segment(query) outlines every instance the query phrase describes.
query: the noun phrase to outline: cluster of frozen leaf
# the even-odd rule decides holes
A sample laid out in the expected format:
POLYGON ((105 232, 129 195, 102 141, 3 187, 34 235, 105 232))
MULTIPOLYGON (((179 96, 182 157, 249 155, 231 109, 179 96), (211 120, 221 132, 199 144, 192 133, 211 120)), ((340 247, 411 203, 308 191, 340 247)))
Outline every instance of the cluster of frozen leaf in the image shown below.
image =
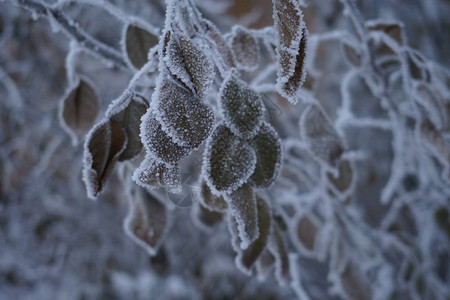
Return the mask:
MULTIPOLYGON (((125 233, 151 255, 161 255, 161 246, 171 226, 171 205, 164 195, 183 192, 182 170, 196 156, 202 157, 201 166, 193 176, 199 184, 190 191, 200 200, 192 208, 192 220, 206 233, 215 233, 226 220, 237 267, 245 274, 256 274, 261 280, 273 273, 280 283, 290 283, 300 298, 328 298, 332 293, 349 299, 430 298, 450 294, 447 286, 450 270, 444 267, 450 256, 449 238, 450 126, 449 70, 439 66, 408 46, 403 26, 400 22, 376 20, 364 22, 348 0, 345 8, 359 35, 338 30, 332 33, 308 34, 300 7, 308 5, 303 0, 273 0, 274 26, 260 30, 251 30, 242 26, 234 26, 226 36, 201 15, 192 1, 168 1, 165 25, 161 32, 140 20, 125 21, 120 51, 134 76, 121 96, 114 100, 98 122, 101 103, 92 83, 81 76, 69 76, 69 86, 60 108, 61 122, 75 143, 85 137, 83 165, 83 177, 89 198, 95 198, 103 191, 116 166, 120 166, 120 178, 130 207, 124 223, 125 233), (280 97, 298 106, 290 106, 280 120, 267 119, 266 92, 276 103, 280 97), (308 282, 317 273, 321 280, 308 282), (433 272, 424 271, 426 266, 433 266, 433 272), (368 224, 379 224, 379 229, 368 224)), ((310 4, 319 11, 319 4, 310 4)))

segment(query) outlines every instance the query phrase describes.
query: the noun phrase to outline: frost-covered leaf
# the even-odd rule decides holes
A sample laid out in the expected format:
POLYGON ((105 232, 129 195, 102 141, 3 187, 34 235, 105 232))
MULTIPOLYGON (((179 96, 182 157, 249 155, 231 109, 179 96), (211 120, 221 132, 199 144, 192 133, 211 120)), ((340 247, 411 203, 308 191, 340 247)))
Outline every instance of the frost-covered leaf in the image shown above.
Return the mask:
POLYGON ((142 145, 139 134, 140 130, 141 117, 144 115, 148 108, 148 100, 139 95, 131 94, 115 102, 108 110, 106 114, 113 120, 120 124, 126 133, 128 139, 126 147, 122 154, 121 154, 118 161, 122 161, 131 159, 138 155, 142 149, 142 145))
POLYGON ((358 68, 361 64, 362 59, 361 55, 362 55, 361 51, 358 46, 351 43, 347 41, 342 41, 342 50, 347 61, 352 65, 358 68))
POLYGON ((125 50, 129 60, 135 68, 140 69, 148 60, 148 54, 150 49, 158 44, 159 40, 158 36, 145 29, 140 26, 132 24, 129 24, 125 30, 125 40, 124 42, 125 50))
POLYGON ((338 172, 337 176, 333 176, 335 175, 330 172, 327 174, 328 179, 338 191, 343 192, 344 192, 349 189, 352 183, 353 179, 353 168, 349 160, 345 159, 341 161, 340 162, 338 166, 338 172))
POLYGON ((267 188, 275 181, 280 171, 282 155, 281 144, 278 135, 273 127, 269 123, 263 122, 257 134, 249 142, 256 154, 256 158, 257 160, 254 173, 250 176, 249 183, 253 186, 259 188, 267 188))
POLYGON ((248 246, 258 238, 259 234, 257 212, 257 206, 255 194, 251 186, 246 183, 239 188, 225 197, 226 200, 230 209, 230 212, 236 221, 240 240, 241 242, 240 247, 245 250, 248 246))
POLYGON ((273 14, 275 31, 278 39, 277 52, 278 67, 277 76, 277 88, 279 93, 293 104, 297 102, 296 94, 306 77, 305 68, 305 63, 307 43, 308 33, 304 24, 298 1, 294 0, 273 0, 273 14))
POLYGON ((290 268, 288 255, 286 245, 284 239, 280 230, 276 223, 272 222, 272 233, 269 239, 268 248, 275 259, 275 274, 277 279, 280 284, 286 284, 290 276, 290 268))
POLYGON ((433 124, 437 130, 441 130, 445 129, 450 128, 450 104, 445 102, 445 101, 438 91, 431 86, 431 85, 424 82, 418 82, 414 87, 414 99, 424 108, 426 112, 426 116, 433 124))
POLYGON ((274 267, 275 265, 275 258, 271 253, 267 248, 260 254, 256 263, 256 269, 257 275, 259 280, 265 280, 268 276, 274 267))
MULTIPOLYGON (((214 48, 215 48, 220 56, 221 61, 225 64, 227 68, 231 68, 235 66, 233 55, 231 49, 226 42, 222 35, 219 31, 214 24, 207 20, 204 20, 205 30, 207 35, 213 43, 214 48)), ((214 59, 218 59, 218 57, 214 56, 214 59)))
POLYGON ((172 75, 183 83, 187 88, 193 92, 195 92, 198 97, 203 98, 211 86, 215 74, 214 71, 214 67, 210 60, 202 50, 188 38, 180 34, 168 31, 166 35, 163 51, 163 58, 165 63, 172 75))
POLYGON ((264 111, 262 101, 257 93, 246 85, 246 83, 238 79, 230 71, 230 73, 223 83, 220 92, 220 106, 223 112, 226 124, 235 134, 245 138, 249 138, 253 136, 261 123, 264 111))
POLYGON ((379 31, 384 33, 394 40, 395 41, 400 45, 404 45, 405 43, 405 37, 403 29, 403 24, 399 23, 400 22, 381 20, 372 20, 367 22, 366 23, 366 28, 371 31, 379 31))
POLYGON ((217 196, 213 194, 205 181, 203 181, 201 185, 200 197, 200 201, 202 205, 209 209, 209 210, 219 212, 223 212, 227 211, 228 207, 228 206, 225 200, 222 196, 217 196))
POLYGON ((141 163, 139 167, 134 171, 132 179, 138 184, 146 188, 152 189, 162 187, 168 187, 172 191, 180 189, 180 168, 178 164, 170 165, 159 161, 153 157, 147 156, 141 163))
POLYGON ((63 128, 73 137, 75 141, 84 137, 84 136, 93 126, 99 110, 99 99, 94 89, 84 80, 79 80, 74 88, 72 88, 64 98, 60 107, 60 119, 63 125, 63 128))
POLYGON ((165 132, 163 130, 160 123, 156 120, 150 109, 142 118, 141 128, 140 134, 141 140, 147 152, 152 154, 163 161, 169 164, 173 164, 177 162, 188 155, 191 149, 185 146, 181 146, 174 142, 172 138, 165 132))
POLYGON ((208 208, 207 208, 200 204, 193 207, 193 212, 194 216, 193 217, 195 221, 201 223, 197 225, 199 225, 205 229, 209 229, 213 227, 222 222, 224 216, 221 212, 213 211, 208 208))
POLYGON ((157 118, 162 124, 164 129, 172 138, 177 143, 192 148, 197 148, 208 136, 213 128, 214 118, 214 114, 211 108, 190 92, 186 90, 173 81, 168 78, 164 78, 160 84, 157 96, 155 98, 155 108, 158 113, 157 118))
POLYGON ((419 133, 420 138, 422 142, 441 162, 445 166, 444 175, 448 179, 450 179, 450 142, 444 138, 441 132, 438 131, 430 121, 425 120, 420 124, 419 133))
POLYGON ((83 180, 85 183, 87 190, 88 196, 93 199, 101 192, 119 157, 124 150, 127 142, 126 134, 119 123, 113 120, 106 120, 93 128, 87 136, 84 148, 84 155, 83 162, 84 166, 83 171, 83 180))
POLYGON ((240 139, 228 128, 224 125, 218 125, 207 141, 206 148, 204 152, 203 171, 204 177, 212 191, 218 193, 222 192, 227 193, 231 193, 244 184, 253 172, 256 164, 256 156, 254 150, 244 141, 240 139))
POLYGON ((344 147, 341 139, 336 130, 320 108, 315 105, 310 105, 303 113, 300 122, 300 128, 302 133, 302 137, 307 144, 308 148, 317 159, 329 165, 334 167, 344 150, 344 147))
POLYGON ((257 204, 258 226, 259 235, 257 239, 249 245, 247 249, 241 251, 238 255, 236 259, 237 265, 249 272, 251 268, 257 260, 260 255, 266 246, 268 237, 270 232, 271 221, 271 217, 270 210, 267 203, 263 199, 256 195, 257 200, 257 204))
POLYGON ((305 215, 300 216, 293 227, 293 232, 294 240, 299 242, 295 244, 297 244, 301 251, 302 251, 306 254, 311 254, 315 249, 318 237, 319 229, 319 225, 317 220, 312 216, 307 214, 303 214, 305 215))
POLYGON ((366 277, 362 274, 360 270, 358 270, 354 263, 349 263, 339 277, 342 288, 347 297, 351 300, 357 300, 366 299, 368 300, 372 298, 371 293, 371 288, 369 283, 366 277))
POLYGON ((129 203, 129 210, 124 222, 124 230, 129 237, 148 252, 148 254, 152 256, 156 254, 160 246, 169 227, 168 212, 165 206, 146 191, 140 190, 131 196, 129 203))
POLYGON ((243 27, 239 26, 234 26, 232 30, 230 43, 233 55, 238 66, 241 70, 251 71, 256 69, 258 65, 259 57, 259 50, 257 41, 247 29, 243 27))

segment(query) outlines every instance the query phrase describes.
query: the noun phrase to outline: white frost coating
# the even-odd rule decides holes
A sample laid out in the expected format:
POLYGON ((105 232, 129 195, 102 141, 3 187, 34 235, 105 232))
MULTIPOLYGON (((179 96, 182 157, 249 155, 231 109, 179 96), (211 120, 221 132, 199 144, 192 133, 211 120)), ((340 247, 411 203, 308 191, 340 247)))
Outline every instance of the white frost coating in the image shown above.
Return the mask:
POLYGON ((296 104, 298 100, 296 96, 298 89, 303 83, 306 77, 305 66, 306 61, 308 32, 304 23, 302 13, 298 1, 292 0, 273 0, 273 12, 274 26, 278 41, 276 50, 277 54, 277 61, 278 67, 277 76, 277 89, 281 95, 287 99, 291 104, 296 104), (292 80, 296 81, 293 87, 286 87, 292 80), (295 90, 290 90, 292 88, 295 90))
POLYGON ((259 237, 259 233, 257 217, 257 207, 255 194, 252 188, 247 184, 244 185, 232 193, 225 196, 225 199, 228 203, 231 215, 235 218, 240 240, 240 249, 247 249, 249 245, 259 237))
POLYGON ((430 85, 424 82, 413 82, 413 94, 414 100, 418 102, 425 110, 426 115, 425 117, 430 120, 433 124, 438 130, 442 130, 450 128, 450 108, 441 95, 430 85))
POLYGON ((273 224, 271 233, 268 244, 268 248, 270 252, 275 258, 275 275, 279 284, 283 286, 286 284, 290 275, 290 267, 286 245, 277 224, 273 224))
MULTIPOLYGON (((304 288, 302 284, 301 275, 301 267, 296 267, 298 268, 292 267, 294 268, 290 268, 291 273, 290 274, 292 279, 290 284, 292 288, 295 292, 296 293, 299 300, 310 300, 310 298, 304 288)), ((294 253, 290 253, 288 257, 289 257, 289 264, 293 266, 295 266, 299 264, 298 259, 298 254, 294 253)))
POLYGON ((213 128, 214 118, 214 114, 211 108, 193 94, 167 76, 160 81, 158 81, 158 85, 153 95, 152 108, 155 113, 155 117, 161 125, 163 130, 179 145, 193 149, 197 149, 210 133, 213 128))
POLYGON ((254 71, 258 68, 259 58, 259 47, 257 39, 253 36, 251 32, 242 26, 237 25, 232 28, 230 39, 230 43, 233 55, 239 69, 250 72, 254 71))
POLYGON ((243 185, 251 175, 255 169, 256 163, 256 155, 253 149, 245 142, 241 140, 236 136, 223 124, 219 124, 214 130, 207 140, 203 156, 202 172, 202 176, 210 188, 213 194, 220 196, 224 194, 228 194, 234 191, 243 185))
POLYGON ((243 81, 236 77, 233 72, 229 72, 227 76, 224 80, 220 88, 219 95, 219 106, 227 126, 233 131, 233 133, 243 138, 248 139, 254 136, 259 128, 263 119, 264 107, 259 95, 253 90, 243 81))
POLYGON ((172 165, 165 164, 164 162, 158 161, 158 159, 147 154, 145 158, 141 163, 137 169, 133 172, 132 179, 134 182, 143 187, 149 189, 155 189, 163 187, 167 188, 170 192, 174 193, 181 192, 180 179, 180 167, 178 164, 172 165))
POLYGON ((310 105, 303 113, 300 120, 300 127, 302 139, 306 142, 310 151, 316 158, 327 166, 334 168, 337 162, 344 150, 344 146, 340 137, 331 122, 317 105, 310 105))

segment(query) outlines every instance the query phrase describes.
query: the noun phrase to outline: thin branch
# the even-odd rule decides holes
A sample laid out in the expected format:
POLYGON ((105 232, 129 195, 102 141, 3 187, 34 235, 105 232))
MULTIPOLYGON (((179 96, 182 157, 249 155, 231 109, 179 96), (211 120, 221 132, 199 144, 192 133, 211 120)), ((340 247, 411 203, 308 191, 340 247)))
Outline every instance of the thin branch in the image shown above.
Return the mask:
POLYGON ((125 69, 129 68, 126 61, 120 52, 99 41, 80 28, 60 10, 56 8, 53 8, 41 2, 33 0, 12 0, 20 6, 29 10, 38 15, 51 19, 57 23, 68 37, 76 41, 83 48, 95 55, 108 61, 121 68, 125 69))

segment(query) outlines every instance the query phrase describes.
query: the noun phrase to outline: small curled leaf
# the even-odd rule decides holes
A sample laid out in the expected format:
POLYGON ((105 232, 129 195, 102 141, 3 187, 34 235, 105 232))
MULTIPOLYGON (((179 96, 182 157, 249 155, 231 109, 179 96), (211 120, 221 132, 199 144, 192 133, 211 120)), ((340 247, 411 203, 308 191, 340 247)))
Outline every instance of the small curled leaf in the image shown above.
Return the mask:
POLYGON ((272 221, 272 233, 269 239, 268 248, 270 252, 275 258, 275 274, 277 279, 280 284, 285 284, 288 280, 290 276, 290 267, 286 245, 284 239, 280 230, 277 224, 272 221))
POLYGON ((259 235, 257 239, 249 245, 249 247, 237 255, 236 261, 240 267, 249 272, 251 268, 265 249, 270 231, 271 221, 271 217, 270 210, 267 204, 264 200, 257 196, 257 204, 258 226, 259 235))
POLYGON ((358 46, 357 46, 352 43, 345 41, 343 41, 341 45, 342 45, 342 49, 344 56, 348 62, 352 65, 356 67, 360 67, 362 60, 362 55, 361 51, 358 46))
POLYGON ((330 166, 335 167, 344 150, 344 147, 341 139, 334 127, 319 107, 315 105, 311 105, 303 113, 300 121, 300 125, 302 136, 306 142, 309 150, 319 160, 330 166))
POLYGON ((122 128, 120 124, 113 120, 106 120, 93 128, 87 137, 84 149, 83 166, 83 180, 86 186, 89 198, 95 199, 102 190, 113 169, 115 164, 124 150, 127 142, 127 137, 125 132, 122 128))
POLYGON ((259 50, 258 46, 257 41, 251 34, 248 30, 243 27, 239 26, 234 26, 232 30, 231 41, 230 41, 232 52, 237 63, 239 68, 246 71, 252 71, 256 69, 258 65, 259 57, 259 50))
POLYGON ((259 234, 257 215, 257 207, 255 194, 251 186, 246 183, 239 188, 225 197, 226 200, 230 209, 230 212, 236 221, 241 243, 240 248, 245 249, 258 238, 259 234))
POLYGON ((148 193, 144 191, 138 191, 133 195, 129 201, 129 210, 124 222, 124 229, 127 235, 136 243, 147 251, 150 256, 155 256, 169 228, 169 218, 167 210, 165 206, 148 193))
POLYGON ((340 162, 338 168, 338 174, 339 175, 335 176, 331 173, 327 173, 328 179, 333 185, 335 187, 341 192, 344 192, 349 189, 353 181, 353 168, 349 160, 345 159, 340 162))
POLYGON ((213 44, 213 46, 217 51, 220 57, 220 58, 214 56, 213 58, 221 61, 225 64, 227 68, 231 68, 235 66, 233 55, 231 49, 226 42, 222 35, 214 24, 208 20, 204 20, 204 23, 206 34, 209 37, 213 44))
POLYGON ((147 156, 141 163, 139 167, 134 171, 132 178, 136 183, 146 188, 152 189, 162 187, 168 187, 171 191, 180 190, 180 168, 178 164, 173 165, 169 165, 159 161, 151 156, 147 156))
POLYGON ((129 60, 135 68, 140 69, 148 60, 148 54, 150 49, 158 44, 159 41, 158 36, 143 28, 137 25, 129 24, 125 30, 125 51, 127 55, 129 60))
POLYGON ((188 155, 191 149, 187 147, 176 144, 170 136, 165 132, 163 130, 160 123, 156 120, 150 109, 142 118, 140 137, 143 144, 147 152, 152 154, 166 163, 170 164, 174 164, 180 160, 188 155))
POLYGON ((221 213, 216 211, 212 211, 208 208, 205 208, 202 204, 194 206, 193 211, 194 217, 193 217, 196 222, 200 222, 201 227, 208 230, 222 222, 224 215, 221 213))
POLYGON ((296 223, 296 226, 294 226, 294 234, 295 240, 299 242, 298 244, 300 249, 306 254, 310 254, 314 251, 316 247, 316 243, 319 231, 319 226, 317 221, 311 216, 305 214, 300 217, 296 223))
POLYGON ((366 23, 366 28, 370 31, 380 31, 386 34, 400 45, 404 45, 405 43, 405 37, 403 28, 403 24, 398 22, 393 21, 377 20, 372 20, 367 22, 366 23))
POLYGON ((244 138, 249 138, 253 136, 261 123, 264 111, 262 101, 257 93, 246 85, 246 83, 240 80, 230 73, 222 84, 220 92, 220 101, 219 103, 224 115, 227 125, 235 134, 244 138))
POLYGON ((200 201, 203 206, 212 211, 221 212, 226 212, 228 208, 228 206, 225 200, 222 196, 217 196, 213 194, 205 181, 203 181, 201 185, 200 197, 200 201))
POLYGON ((107 115, 109 115, 111 119, 119 123, 125 131, 128 139, 127 144, 125 149, 119 158, 119 161, 129 160, 137 156, 142 149, 142 145, 139 134, 140 130, 141 117, 144 115, 148 108, 148 100, 139 95, 133 94, 125 97, 114 103, 112 107, 108 109, 107 115))
POLYGON ((257 160, 254 173, 250 176, 249 183, 253 186, 259 188, 267 188, 275 181, 280 171, 282 156, 281 144, 278 135, 275 130, 270 124, 263 122, 257 134, 249 142, 252 147, 255 151, 257 160))
POLYGON ((64 129, 72 136, 75 142, 83 137, 93 126, 99 110, 99 99, 94 89, 84 80, 79 80, 75 86, 69 92, 65 97, 60 108, 60 119, 64 129))
POLYGON ((351 262, 347 264, 344 270, 340 275, 339 279, 344 292, 349 299, 353 300, 368 299, 372 299, 371 290, 370 285, 367 279, 356 266, 354 263, 351 262))
POLYGON ((255 169, 256 157, 255 153, 249 145, 240 139, 228 128, 224 125, 218 125, 208 139, 204 154, 203 171, 204 177, 208 183, 213 192, 222 193, 231 193, 241 186, 248 179, 255 169))
POLYGON ((182 35, 169 31, 165 37, 165 42, 163 50, 163 58, 166 65, 172 75, 185 85, 188 89, 196 94, 199 98, 203 98, 211 86, 215 74, 213 65, 210 60, 202 50, 189 39, 182 35))
POLYGON ((192 149, 197 148, 208 136, 212 131, 214 120, 214 114, 211 108, 191 93, 178 85, 170 79, 166 78, 162 80, 155 103, 155 107, 158 112, 157 118, 160 120, 165 130, 173 139, 177 143, 188 147, 192 149))

